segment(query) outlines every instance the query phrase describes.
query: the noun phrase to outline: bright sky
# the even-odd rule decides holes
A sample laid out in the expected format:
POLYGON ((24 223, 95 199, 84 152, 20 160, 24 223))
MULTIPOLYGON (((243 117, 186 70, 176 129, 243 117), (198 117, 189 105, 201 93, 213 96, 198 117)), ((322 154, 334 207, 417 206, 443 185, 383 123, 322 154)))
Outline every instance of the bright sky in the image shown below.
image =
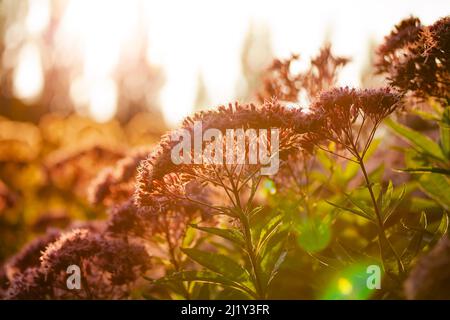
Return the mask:
MULTIPOLYGON (((348 0, 330 1, 320 0, 275 0, 271 1, 255 0, 238 1, 184 0, 147 1, 143 0, 68 0, 69 4, 64 13, 62 23, 58 31, 58 43, 62 57, 77 51, 81 57, 83 72, 73 82, 71 90, 73 100, 77 105, 87 107, 90 115, 100 121, 107 121, 115 114, 117 99, 117 90, 112 74, 119 63, 119 53, 125 48, 132 51, 142 40, 137 37, 144 28, 148 35, 148 60, 163 67, 166 81, 161 94, 161 103, 166 120, 173 126, 192 110, 197 88, 198 73, 202 73, 213 105, 232 101, 235 97, 236 83, 240 73, 240 56, 242 43, 251 22, 266 24, 270 31, 274 55, 284 58, 293 52, 300 53, 304 60, 317 53, 327 33, 331 36, 335 53, 352 57, 353 63, 343 71, 340 84, 359 86, 359 73, 367 58, 368 43, 371 38, 379 41, 403 18, 411 14, 418 16, 427 25, 440 17, 450 14, 450 0, 380 0, 376 1, 348 0)), ((15 88, 18 97, 29 98, 38 93, 42 86, 42 77, 39 73, 39 52, 32 42, 46 26, 49 17, 48 6, 49 0, 29 0, 30 4, 26 21, 30 42, 23 46, 19 55, 19 64, 15 72, 15 88)))

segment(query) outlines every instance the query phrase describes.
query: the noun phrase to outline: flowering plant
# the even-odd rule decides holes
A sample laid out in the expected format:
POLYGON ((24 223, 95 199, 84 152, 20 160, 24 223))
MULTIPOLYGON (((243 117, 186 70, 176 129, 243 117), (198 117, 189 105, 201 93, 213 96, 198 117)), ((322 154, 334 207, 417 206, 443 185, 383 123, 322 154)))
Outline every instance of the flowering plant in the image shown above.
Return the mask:
MULTIPOLYGON (((10 299, 101 299, 146 298, 223 299, 311 298, 332 299, 355 298, 450 298, 449 277, 448 212, 450 208, 450 112, 449 17, 443 18, 426 27, 417 18, 411 17, 398 24, 377 51, 376 71, 387 76, 387 87, 372 89, 337 87, 338 72, 349 62, 348 58, 333 55, 330 45, 325 45, 306 71, 295 73, 290 67, 300 56, 275 61, 265 74, 257 103, 235 103, 200 112, 186 118, 179 128, 162 136, 155 146, 130 150, 95 145, 81 150, 50 154, 37 169, 42 180, 27 194, 55 199, 57 194, 77 207, 87 221, 75 222, 63 213, 57 216, 51 211, 35 223, 47 232, 37 237, 5 261, 0 271, 2 297, 10 299), (433 124, 431 136, 402 124, 405 113, 433 124), (79 270, 79 286, 68 286, 68 270, 79 270), (276 160, 276 166, 267 171, 264 166, 276 160), (400 145, 397 136, 408 142, 400 145), (59 230, 54 228, 57 223, 63 224, 59 230)), ((0 208, 2 218, 21 210, 17 205, 19 196, 8 183, 7 167, 1 167, 0 208)))

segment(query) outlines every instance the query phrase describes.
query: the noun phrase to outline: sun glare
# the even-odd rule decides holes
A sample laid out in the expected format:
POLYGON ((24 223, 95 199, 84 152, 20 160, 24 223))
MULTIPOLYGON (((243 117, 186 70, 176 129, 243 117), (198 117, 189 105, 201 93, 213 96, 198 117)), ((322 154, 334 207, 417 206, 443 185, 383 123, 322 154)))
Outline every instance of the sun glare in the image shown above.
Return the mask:
POLYGON ((31 101, 38 97, 43 88, 44 82, 40 53, 38 47, 31 43, 30 43, 21 48, 18 58, 19 63, 15 70, 13 78, 14 92, 16 96, 26 101, 31 101))
MULTIPOLYGON (((148 63, 162 65, 165 80, 160 97, 160 103, 163 115, 168 124, 174 126, 185 116, 194 111, 198 75, 202 74, 212 106, 232 101, 237 97, 236 86, 241 73, 241 49, 249 27, 256 22, 269 30, 273 55, 286 58, 291 52, 299 53, 304 61, 316 53, 326 39, 332 42, 335 53, 352 57, 352 62, 342 72, 338 84, 360 86, 360 72, 366 66, 369 41, 380 41, 394 22, 414 12, 419 12, 426 21, 439 17, 446 2, 438 0, 432 10, 424 5, 423 1, 412 0, 406 5, 398 6, 390 4, 389 19, 380 20, 375 12, 382 12, 386 1, 381 1, 368 10, 364 4, 356 1, 344 0, 339 3, 321 0, 309 3, 307 7, 300 1, 281 0, 275 7, 271 1, 224 2, 220 3, 200 0, 155 2, 139 0, 63 0, 59 15, 54 44, 56 63, 77 68, 71 71, 71 97, 76 109, 87 113, 99 121, 108 121, 117 111, 118 97, 115 77, 118 67, 128 62, 124 53, 137 51, 146 42, 148 63)), ((40 50, 32 41, 49 27, 52 15, 49 0, 29 0, 25 25, 27 40, 18 57, 18 66, 15 71, 14 88, 17 96, 26 100, 38 96, 43 86, 43 79, 40 50)))

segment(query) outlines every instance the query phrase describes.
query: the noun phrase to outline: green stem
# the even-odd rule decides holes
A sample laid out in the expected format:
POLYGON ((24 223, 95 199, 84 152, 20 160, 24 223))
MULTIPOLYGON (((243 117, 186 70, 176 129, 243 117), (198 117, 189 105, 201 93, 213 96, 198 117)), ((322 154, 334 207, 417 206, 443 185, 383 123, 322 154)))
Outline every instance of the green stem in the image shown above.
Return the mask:
POLYGON ((246 246, 246 250, 250 259, 252 267, 257 295, 259 299, 265 299, 265 294, 262 283, 261 270, 258 261, 253 243, 251 234, 249 221, 246 215, 241 211, 241 215, 240 219, 242 226, 244 230, 244 235, 246 246))
MULTIPOLYGON (((262 279, 260 267, 257 260, 256 251, 254 247, 251 234, 251 230, 249 220, 245 212, 242 207, 239 192, 239 190, 233 180, 234 179, 230 179, 231 184, 232 188, 232 192, 235 199, 236 207, 239 211, 239 219, 241 223, 244 233, 244 237, 246 246, 246 250, 248 254, 252 267, 254 280, 258 298, 261 299, 265 299, 265 295, 262 283, 262 279)), ((250 204, 248 202, 248 207, 250 204)))
MULTIPOLYGON (((165 233, 167 244, 168 242, 170 260, 176 272, 180 272, 181 270, 180 264, 178 263, 175 252, 175 248, 174 248, 170 238, 170 234, 167 221, 166 220, 165 227, 165 233)), ((188 282, 186 287, 184 283, 181 284, 181 288, 183 292, 183 294, 186 300, 191 300, 189 289, 190 282, 188 282)))
MULTIPOLYGON (((394 255, 397 262, 400 273, 404 273, 405 271, 404 266, 400 258, 395 250, 393 246, 387 237, 383 221, 380 210, 378 206, 369 176, 365 167, 364 162, 362 157, 358 157, 358 161, 365 179, 367 188, 369 192, 374 208, 377 218, 379 235, 379 239, 380 255, 382 251, 383 239, 388 244, 390 249, 394 255)), ((382 254, 381 256, 383 261, 382 254)))

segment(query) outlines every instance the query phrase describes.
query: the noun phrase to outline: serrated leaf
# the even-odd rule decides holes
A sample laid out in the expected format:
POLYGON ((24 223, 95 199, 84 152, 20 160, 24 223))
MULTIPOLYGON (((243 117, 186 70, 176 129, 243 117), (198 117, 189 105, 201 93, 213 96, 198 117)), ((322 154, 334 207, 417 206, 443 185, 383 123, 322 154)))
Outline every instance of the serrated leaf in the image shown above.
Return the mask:
POLYGON ((383 175, 385 170, 385 165, 386 164, 382 163, 379 165, 369 173, 369 177, 371 181, 380 181, 383 179, 383 175))
POLYGON ((337 240, 335 244, 333 244, 332 248, 331 248, 334 254, 337 258, 338 259, 344 263, 350 263, 354 262, 354 259, 353 258, 345 247, 337 240))
POLYGON ((234 229, 225 229, 210 227, 204 227, 194 224, 189 225, 193 228, 221 237, 230 241, 236 244, 241 247, 245 246, 245 244, 243 236, 240 232, 234 229))
POLYGON ((260 262, 260 266, 263 273, 263 283, 267 286, 273 277, 274 269, 279 268, 281 265, 280 256, 285 249, 286 242, 288 233, 285 229, 283 232, 280 232, 270 239, 268 244, 265 248, 264 253, 261 254, 262 258, 260 262))
POLYGON ((222 275, 231 280, 240 281, 249 280, 249 275, 247 271, 241 266, 233 260, 225 255, 203 251, 193 248, 181 248, 182 252, 186 254, 190 258, 198 263, 204 267, 212 271, 222 275))
POLYGON ((437 144, 429 138, 421 133, 411 129, 390 119, 388 119, 385 121, 390 128, 401 137, 408 141, 412 145, 424 153, 440 161, 447 161, 447 160, 438 144, 437 144))
POLYGON ((424 233, 426 232, 427 224, 427 220, 426 215, 422 210, 419 222, 419 226, 414 229, 418 230, 414 232, 414 234, 409 243, 408 246, 402 256, 402 260, 406 262, 406 264, 409 264, 415 256, 419 253, 423 239, 424 233))
POLYGON ((433 239, 431 242, 432 246, 435 242, 436 244, 442 237, 442 236, 446 234, 448 229, 449 223, 449 219, 448 214, 444 212, 439 225, 435 232, 434 233, 433 239))
POLYGON ((392 204, 390 203, 387 204, 387 208, 384 210, 383 211, 383 224, 385 224, 391 216, 396 210, 402 201, 406 193, 406 188, 404 185, 403 188, 398 198, 395 199, 392 204))
POLYGON ((340 269, 348 263, 343 263, 341 260, 316 253, 309 253, 311 256, 317 260, 322 264, 327 267, 331 267, 331 268, 339 270, 340 269))
POLYGON ((324 168, 324 169, 329 170, 333 167, 333 163, 332 160, 325 151, 321 150, 318 150, 316 154, 317 158, 324 168))
POLYGON ((270 239, 275 233, 282 223, 283 218, 282 215, 278 215, 274 217, 261 229, 261 230, 258 243, 256 247, 256 249, 257 255, 261 249, 270 239))
POLYGON ((364 156, 364 160, 366 161, 370 159, 374 154, 382 140, 382 139, 377 138, 379 139, 373 139, 373 140, 366 152, 364 156))
POLYGON ((440 145, 443 152, 450 161, 450 108, 446 108, 444 111, 442 118, 442 122, 440 124, 440 145))
POLYGON ((267 285, 268 287, 277 274, 279 270, 287 255, 287 251, 285 250, 283 251, 282 251, 277 260, 274 266, 267 282, 267 285))
POLYGON ((241 284, 231 280, 219 274, 207 271, 184 271, 182 272, 178 272, 157 280, 153 283, 162 283, 170 281, 189 281, 207 283, 215 284, 236 289, 238 290, 254 296, 253 290, 241 284))
POLYGON ((417 168, 410 168, 398 169, 398 171, 414 173, 434 173, 446 175, 450 176, 450 170, 442 168, 434 167, 419 167, 417 168))
POLYGON ((354 214, 364 218, 368 220, 373 223, 375 223, 375 222, 373 218, 362 211, 358 209, 350 208, 339 205, 328 201, 325 202, 337 208, 342 210, 347 211, 354 214))
POLYGON ((342 175, 345 181, 349 181, 355 177, 359 171, 360 167, 359 164, 351 161, 349 161, 346 165, 345 169, 343 170, 342 175))
POLYGON ((445 210, 450 210, 450 183, 447 177, 439 174, 431 173, 432 174, 421 175, 418 180, 421 189, 431 198, 444 207, 445 210))
POLYGON ((397 259, 398 255, 388 239, 384 234, 385 233, 380 232, 378 236, 380 246, 381 256, 383 264, 384 270, 388 273, 397 276, 404 272, 405 268, 403 263, 401 259, 397 259))
POLYGON ((346 198, 348 200, 355 206, 357 207, 369 216, 372 217, 376 216, 375 215, 375 212, 373 208, 369 206, 362 200, 357 199, 356 197, 352 197, 352 196, 346 193, 344 193, 344 195, 346 198))
POLYGON ((256 217, 259 213, 263 211, 264 207, 262 206, 258 206, 251 210, 248 214, 249 219, 253 219, 256 218, 256 217))
MULTIPOLYGON (((216 295, 214 298, 216 300, 247 300, 252 299, 252 297, 247 294, 243 292, 238 290, 234 290, 234 288, 226 287, 216 295)), ((253 296, 253 299, 258 298, 253 296)))
POLYGON ((430 121, 440 121, 440 118, 437 116, 431 113, 419 110, 411 110, 412 113, 416 115, 425 120, 430 121))
MULTIPOLYGON (((389 206, 391 204, 394 188, 391 180, 390 179, 388 186, 388 187, 383 197, 381 204, 382 211, 385 212, 385 211, 389 206)), ((381 191, 380 193, 382 193, 381 191)))
POLYGON ((383 208, 383 202, 386 202, 386 194, 385 196, 382 189, 381 189, 378 194, 376 201, 378 208, 383 208))

